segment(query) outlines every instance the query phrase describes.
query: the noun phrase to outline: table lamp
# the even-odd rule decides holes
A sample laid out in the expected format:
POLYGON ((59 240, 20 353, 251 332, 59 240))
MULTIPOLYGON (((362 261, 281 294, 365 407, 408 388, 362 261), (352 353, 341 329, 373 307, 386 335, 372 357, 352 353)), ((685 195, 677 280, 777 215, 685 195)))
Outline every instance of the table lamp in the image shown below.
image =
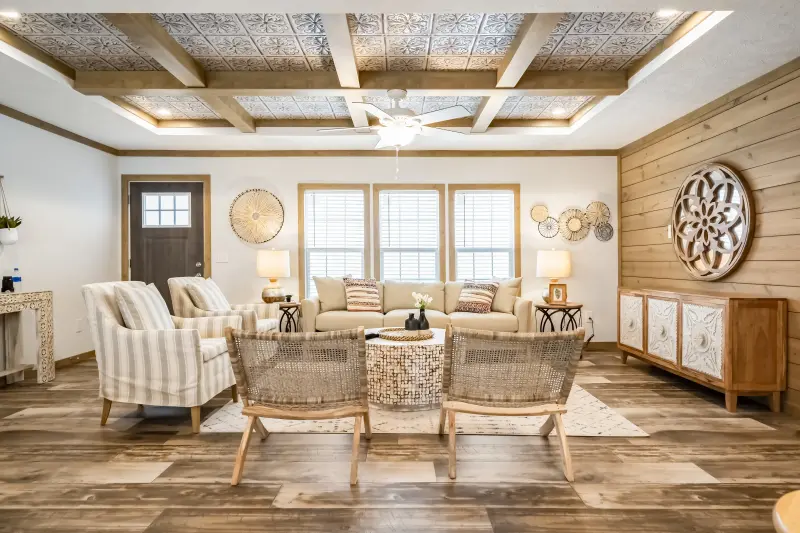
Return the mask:
POLYGON ((283 301, 285 296, 284 290, 278 282, 278 278, 286 278, 290 277, 290 255, 288 250, 260 249, 257 254, 257 272, 259 277, 267 278, 271 281, 262 291, 262 300, 266 303, 272 303, 283 301))
POLYGON ((542 298, 546 303, 566 303, 567 297, 566 284, 558 284, 558 280, 562 278, 568 278, 571 274, 571 256, 569 251, 552 249, 554 250, 538 250, 537 255, 536 277, 550 278, 550 285, 543 291, 542 298), (561 288, 561 298, 551 298, 555 288, 556 295, 561 288))

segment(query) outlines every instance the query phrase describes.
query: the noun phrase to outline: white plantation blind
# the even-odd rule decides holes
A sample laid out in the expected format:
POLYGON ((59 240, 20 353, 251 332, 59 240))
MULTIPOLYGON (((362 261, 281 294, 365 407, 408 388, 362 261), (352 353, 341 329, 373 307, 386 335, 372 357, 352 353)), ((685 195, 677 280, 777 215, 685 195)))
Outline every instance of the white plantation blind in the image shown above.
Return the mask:
POLYGON ((476 279, 509 278, 514 276, 515 200, 513 190, 456 190, 454 197, 453 220, 455 241, 456 269, 455 276, 456 280, 476 279))
POLYGON ((364 208, 365 195, 362 190, 341 190, 322 189, 304 191, 305 273, 306 291, 308 296, 317 296, 316 287, 313 281, 313 276, 340 276, 351 275, 356 278, 364 278, 365 214, 364 208))
POLYGON ((434 281, 439 279, 439 262, 440 246, 439 237, 440 205, 439 192, 435 190, 381 190, 379 197, 380 279, 385 280, 424 281, 434 281))

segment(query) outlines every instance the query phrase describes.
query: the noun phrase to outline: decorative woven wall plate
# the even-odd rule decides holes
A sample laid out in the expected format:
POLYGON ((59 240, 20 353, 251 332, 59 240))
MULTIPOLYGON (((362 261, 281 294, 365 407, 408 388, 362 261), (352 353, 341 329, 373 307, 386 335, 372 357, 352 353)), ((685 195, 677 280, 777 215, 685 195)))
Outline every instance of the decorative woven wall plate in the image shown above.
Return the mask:
POLYGON ((607 222, 601 222, 595 226, 594 232, 596 237, 600 241, 605 242, 611 240, 614 233, 613 226, 607 222))
POLYGON ((558 222, 555 218, 547 216, 543 221, 538 224, 538 229, 541 235, 546 238, 554 238, 558 233, 558 222))
POLYGON ((610 218, 610 209, 605 203, 598 201, 594 201, 589 204, 586 209, 586 215, 588 220, 591 225, 596 225, 609 222, 610 218))
POLYGON ((717 164, 711 164, 700 167, 688 176, 679 189, 672 209, 671 220, 673 228, 673 246, 680 262, 693 277, 706 281, 719 279, 731 273, 745 257, 755 227, 752 197, 746 184, 731 168, 717 164))
POLYGON ((568 209, 561 213, 558 221, 559 233, 566 239, 573 242, 583 240, 588 235, 590 228, 590 223, 585 213, 579 209, 568 209))
POLYGON ((253 244, 259 244, 267 242, 274 238, 280 231, 284 222, 284 210, 280 201, 270 192, 260 189, 249 189, 238 195, 231 204, 229 215, 231 227, 236 235, 244 241, 253 244))
POLYGON ((531 217, 533 221, 540 223, 544 222, 548 218, 549 214, 548 208, 543 205, 535 205, 531 210, 531 217))

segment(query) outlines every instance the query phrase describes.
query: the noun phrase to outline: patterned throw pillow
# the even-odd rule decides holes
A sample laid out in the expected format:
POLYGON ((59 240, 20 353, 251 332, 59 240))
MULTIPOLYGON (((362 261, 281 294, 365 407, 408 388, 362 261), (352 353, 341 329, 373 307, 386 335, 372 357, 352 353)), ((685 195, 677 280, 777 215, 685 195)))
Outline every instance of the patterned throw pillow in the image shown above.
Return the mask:
POLYGON ((175 328, 166 303, 154 284, 150 284, 145 287, 134 287, 116 286, 114 289, 116 301, 127 327, 136 330, 171 330, 175 328))
POLYGON ((381 312, 380 300, 377 283, 375 279, 364 279, 344 278, 347 306, 347 311, 362 311, 381 312))
POLYGON ((486 314, 491 311, 492 302, 499 287, 499 282, 493 281, 487 281, 485 282, 470 280, 465 282, 461 291, 455 312, 465 312, 486 314))
POLYGON ((231 306, 218 286, 210 278, 202 280, 199 277, 197 282, 187 285, 186 289, 192 301, 197 308, 208 311, 219 311, 230 310, 231 306))

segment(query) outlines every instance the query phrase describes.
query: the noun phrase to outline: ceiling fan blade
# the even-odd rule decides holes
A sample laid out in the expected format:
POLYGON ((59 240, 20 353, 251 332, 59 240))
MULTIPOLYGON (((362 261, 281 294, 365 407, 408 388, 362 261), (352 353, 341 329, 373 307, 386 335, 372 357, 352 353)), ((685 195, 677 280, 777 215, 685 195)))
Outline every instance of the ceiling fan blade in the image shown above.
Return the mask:
MULTIPOLYGON (((341 128, 325 128, 317 130, 318 132, 323 133, 328 133, 349 132, 353 131, 358 132, 362 132, 365 130, 370 130, 378 128, 373 126, 371 127, 361 127, 355 128, 357 127, 341 128)), ((372 134, 372 131, 368 132, 372 134)))
POLYGON ((421 131, 422 135, 427 136, 433 136, 443 138, 449 137, 455 139, 461 138, 468 133, 464 133, 456 131, 439 128, 425 126, 421 126, 421 131))
POLYGON ((415 118, 419 119, 422 125, 430 124, 470 116, 471 114, 465 107, 458 105, 419 115, 415 118))
POLYGON ((373 104, 361 102, 353 102, 348 105, 358 107, 371 114, 381 119, 385 119, 392 120, 392 116, 387 113, 378 107, 373 104))

